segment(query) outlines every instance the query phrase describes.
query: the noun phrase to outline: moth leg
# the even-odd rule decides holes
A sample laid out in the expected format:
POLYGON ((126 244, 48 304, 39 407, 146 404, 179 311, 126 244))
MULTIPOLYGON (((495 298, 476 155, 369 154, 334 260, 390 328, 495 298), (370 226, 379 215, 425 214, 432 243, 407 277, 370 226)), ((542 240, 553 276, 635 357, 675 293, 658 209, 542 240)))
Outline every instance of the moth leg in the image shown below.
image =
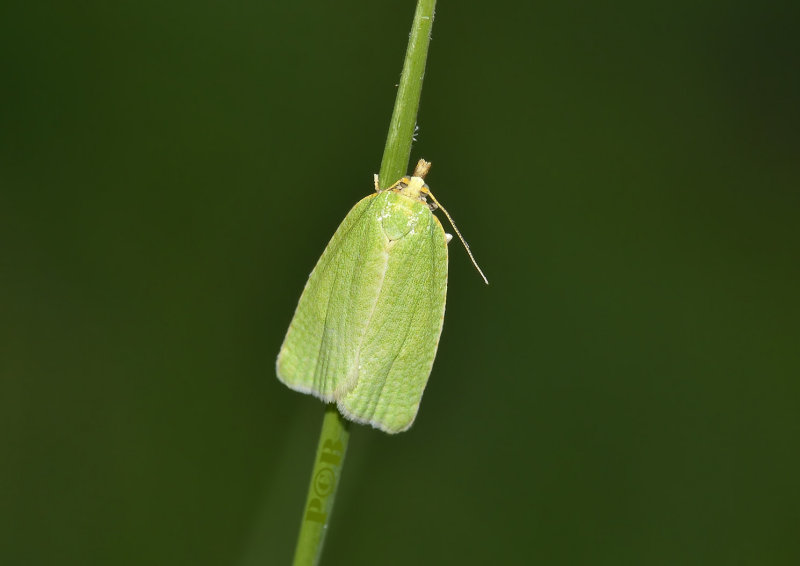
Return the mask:
POLYGON ((385 191, 394 190, 398 190, 404 188, 408 185, 409 179, 408 177, 404 177, 396 182, 392 185, 386 189, 382 190, 380 189, 379 178, 379 174, 374 174, 373 177, 375 190, 379 193, 385 191))
POLYGON ((403 177, 385 190, 399 190, 407 187, 410 181, 409 177, 403 177))

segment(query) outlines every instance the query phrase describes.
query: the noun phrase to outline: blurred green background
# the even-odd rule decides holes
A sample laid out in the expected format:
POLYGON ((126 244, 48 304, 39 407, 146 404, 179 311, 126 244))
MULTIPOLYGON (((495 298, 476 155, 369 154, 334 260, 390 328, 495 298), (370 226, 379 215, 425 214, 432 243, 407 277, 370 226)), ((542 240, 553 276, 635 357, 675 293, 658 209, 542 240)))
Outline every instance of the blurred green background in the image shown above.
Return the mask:
MULTIPOLYGON (((545 3, 500 0, 493 3, 439 2, 413 157, 433 160, 430 187, 455 217, 492 284, 485 287, 457 242, 452 244, 448 312, 436 364, 417 420, 411 431, 393 437, 355 425, 325 555, 325 564, 800 564, 800 298, 798 165, 800 161, 800 10, 797 2, 545 3)), ((274 360, 305 280, 339 221, 369 191, 379 164, 414 6, 411 2, 11 2, 0 8, 0 445, 0 564, 127 564, 258 565, 290 562, 323 411, 320 402, 285 389, 274 376, 274 360)))

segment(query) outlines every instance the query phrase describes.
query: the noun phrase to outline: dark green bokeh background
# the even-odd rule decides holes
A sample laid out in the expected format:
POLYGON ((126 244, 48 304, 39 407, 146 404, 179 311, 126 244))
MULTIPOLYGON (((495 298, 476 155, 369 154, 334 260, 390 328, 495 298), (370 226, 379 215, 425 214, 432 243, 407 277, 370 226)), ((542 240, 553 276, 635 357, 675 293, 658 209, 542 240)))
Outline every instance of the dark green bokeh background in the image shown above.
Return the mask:
MULTIPOLYGON (((325 557, 327 564, 800 564, 800 417, 798 165, 800 161, 800 50, 797 3, 535 3, 439 2, 413 157, 433 160, 429 182, 469 240, 492 285, 485 288, 457 243, 452 244, 448 312, 438 358, 415 426, 395 437, 355 425, 325 557)), ((274 359, 307 275, 338 224, 355 201, 372 191, 372 173, 378 170, 414 2, 151 2, 13 3, 0 8, 0 431, 0 564, 285 564, 290 560, 322 415, 320 402, 285 389, 274 376, 274 359)))

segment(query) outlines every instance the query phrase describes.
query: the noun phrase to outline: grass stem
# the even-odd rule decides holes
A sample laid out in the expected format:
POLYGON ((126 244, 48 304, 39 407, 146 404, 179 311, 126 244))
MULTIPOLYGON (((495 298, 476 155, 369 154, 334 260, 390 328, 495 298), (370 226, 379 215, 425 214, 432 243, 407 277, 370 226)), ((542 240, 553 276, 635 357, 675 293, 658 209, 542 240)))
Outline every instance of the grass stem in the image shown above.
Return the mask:
MULTIPOLYGON (((334 404, 326 406, 321 431, 293 562, 294 566, 311 566, 319 563, 334 503, 349 438, 348 424, 339 413, 334 404)), ((380 188, 385 188, 406 174, 413 140, 433 21, 435 0, 418 0, 396 99, 380 169, 380 188)))
POLYGON ((334 403, 326 406, 312 473, 293 562, 294 566, 318 565, 324 543, 343 465, 349 438, 348 422, 341 416, 334 403))

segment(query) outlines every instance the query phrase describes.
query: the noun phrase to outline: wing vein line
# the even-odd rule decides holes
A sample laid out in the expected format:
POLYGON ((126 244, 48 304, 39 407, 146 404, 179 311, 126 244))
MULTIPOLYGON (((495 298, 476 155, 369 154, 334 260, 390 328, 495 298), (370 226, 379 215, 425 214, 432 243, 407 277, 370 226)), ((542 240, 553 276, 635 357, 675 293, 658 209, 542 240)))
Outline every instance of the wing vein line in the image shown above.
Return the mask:
MULTIPOLYGON (((386 247, 381 254, 384 260, 377 292, 374 300, 371 306, 369 315, 367 319, 367 323, 364 327, 364 331, 360 339, 356 352, 355 366, 356 370, 356 378, 353 382, 352 387, 345 392, 342 392, 342 396, 354 388, 357 383, 360 376, 360 362, 363 345, 366 338, 368 328, 369 328, 373 318, 379 301, 381 296, 389 264, 389 257, 388 250, 386 247)), ((391 245, 391 242, 388 242, 387 247, 391 245)))

